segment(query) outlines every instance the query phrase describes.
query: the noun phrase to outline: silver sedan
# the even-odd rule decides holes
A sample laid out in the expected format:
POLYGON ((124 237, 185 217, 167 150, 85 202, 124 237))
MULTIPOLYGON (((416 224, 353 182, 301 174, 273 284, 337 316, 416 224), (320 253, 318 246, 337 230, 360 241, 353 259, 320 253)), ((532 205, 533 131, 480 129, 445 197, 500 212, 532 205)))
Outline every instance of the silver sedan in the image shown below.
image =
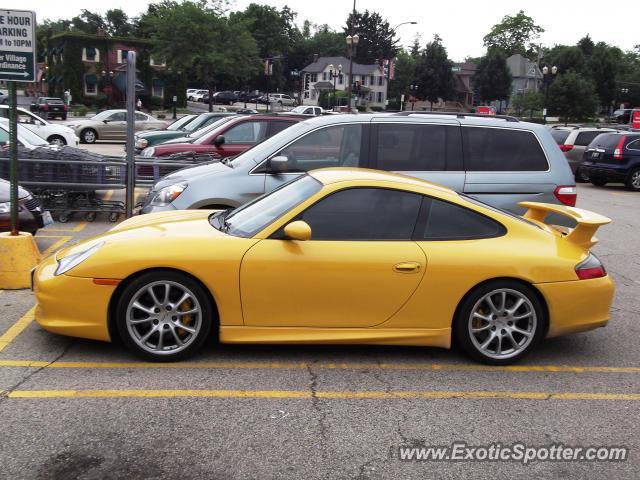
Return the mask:
MULTIPOLYGON (((127 120, 127 115, 126 110, 108 110, 99 113, 91 118, 83 120, 74 120, 66 123, 67 126, 73 129, 82 143, 93 143, 97 140, 126 140, 127 120)), ((150 130, 156 130, 166 128, 167 123, 142 112, 135 112, 135 131, 150 130)))

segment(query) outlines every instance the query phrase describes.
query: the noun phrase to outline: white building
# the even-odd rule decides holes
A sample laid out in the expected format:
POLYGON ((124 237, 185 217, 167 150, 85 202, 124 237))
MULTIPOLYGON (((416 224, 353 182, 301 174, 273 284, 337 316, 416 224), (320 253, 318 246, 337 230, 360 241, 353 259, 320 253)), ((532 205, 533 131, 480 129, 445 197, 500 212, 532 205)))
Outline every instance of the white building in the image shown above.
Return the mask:
MULTIPOLYGON (((312 63, 306 66, 300 73, 302 81, 301 103, 305 105, 317 105, 321 91, 325 90, 332 92, 335 84, 335 91, 347 91, 349 83, 349 59, 345 57, 319 57, 312 63), (341 74, 336 78, 332 78, 330 72, 332 64, 334 72, 338 73, 338 68, 342 66, 341 74)), ((358 95, 357 106, 385 108, 387 96, 387 82, 382 67, 377 64, 363 65, 354 62, 352 70, 353 77, 351 81, 357 86, 353 89, 353 93, 358 95)))

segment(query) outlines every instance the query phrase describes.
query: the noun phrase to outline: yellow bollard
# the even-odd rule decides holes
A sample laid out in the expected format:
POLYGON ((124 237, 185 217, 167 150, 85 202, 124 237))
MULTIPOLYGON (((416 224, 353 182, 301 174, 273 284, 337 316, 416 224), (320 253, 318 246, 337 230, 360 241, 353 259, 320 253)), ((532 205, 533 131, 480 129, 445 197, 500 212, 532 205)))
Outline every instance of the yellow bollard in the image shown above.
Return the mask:
POLYGON ((22 289, 30 287, 30 272, 42 259, 34 238, 30 233, 24 232, 20 232, 18 236, 13 236, 8 232, 0 233, 0 289, 22 289))

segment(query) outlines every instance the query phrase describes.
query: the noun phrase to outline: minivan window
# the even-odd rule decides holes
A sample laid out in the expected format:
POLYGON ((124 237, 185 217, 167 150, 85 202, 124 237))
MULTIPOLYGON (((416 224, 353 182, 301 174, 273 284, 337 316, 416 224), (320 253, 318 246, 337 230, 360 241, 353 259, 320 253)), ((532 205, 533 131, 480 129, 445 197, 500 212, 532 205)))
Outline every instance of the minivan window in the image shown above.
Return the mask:
POLYGON ((467 171, 545 171, 549 169, 548 163, 542 147, 533 132, 503 128, 469 127, 463 127, 464 155, 465 166, 467 171))
POLYGON ((561 130, 553 129, 555 130, 551 130, 551 134, 554 139, 558 145, 560 145, 564 144, 569 135, 570 132, 566 130, 561 130))
POLYGON ((286 156, 288 160, 288 172, 304 172, 319 168, 330 167, 358 167, 360 163, 360 156, 362 136, 362 124, 342 124, 316 130, 300 138, 276 154, 276 156, 286 156))
POLYGON ((432 241, 477 239, 497 237, 505 234, 506 230, 501 224, 483 215, 461 206, 433 198, 425 198, 425 202, 429 202, 426 226, 423 232, 417 234, 419 238, 432 241))
POLYGON ((574 145, 579 146, 586 146, 601 133, 597 131, 588 131, 586 132, 582 132, 577 135, 574 145))
POLYGON ((462 170, 462 157, 460 131, 458 126, 418 124, 387 123, 389 124, 379 124, 375 135, 376 147, 377 168, 392 171, 429 171, 462 170))

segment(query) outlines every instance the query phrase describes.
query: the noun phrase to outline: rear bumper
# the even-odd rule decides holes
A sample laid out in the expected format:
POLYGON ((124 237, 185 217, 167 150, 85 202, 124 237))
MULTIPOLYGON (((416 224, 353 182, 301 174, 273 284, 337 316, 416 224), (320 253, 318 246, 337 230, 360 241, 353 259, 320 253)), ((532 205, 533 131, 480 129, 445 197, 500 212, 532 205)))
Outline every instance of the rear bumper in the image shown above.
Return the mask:
POLYGON ((590 178, 602 179, 611 182, 624 182, 628 174, 629 170, 626 166, 623 167, 611 166, 589 162, 581 162, 580 167, 584 173, 590 178))
POLYGON ((549 326, 547 337, 553 337, 590 330, 605 326, 610 318, 610 309, 615 289, 615 285, 611 277, 608 275, 604 277, 595 279, 535 284, 545 299, 549 312, 549 326))

